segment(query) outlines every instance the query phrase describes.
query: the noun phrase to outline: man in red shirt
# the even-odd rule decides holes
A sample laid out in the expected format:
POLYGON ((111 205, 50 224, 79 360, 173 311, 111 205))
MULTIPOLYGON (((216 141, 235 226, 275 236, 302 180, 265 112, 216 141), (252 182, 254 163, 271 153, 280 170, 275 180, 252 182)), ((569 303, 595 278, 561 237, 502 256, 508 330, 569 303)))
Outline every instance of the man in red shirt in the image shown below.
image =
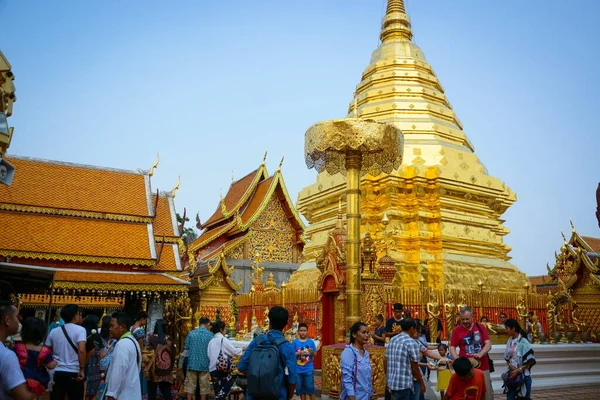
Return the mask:
POLYGON ((480 364, 478 368, 484 373, 486 386, 487 388, 485 398, 487 400, 493 400, 493 389, 491 384, 490 369, 488 357, 488 353, 491 348, 491 342, 487 330, 485 326, 473 323, 473 311, 468 307, 464 307, 460 309, 460 318, 461 324, 454 329, 451 337, 450 350, 452 357, 456 360, 458 356, 476 359, 480 364), (457 346, 460 352, 455 351, 457 346))
POLYGON ((465 357, 460 357, 453 362, 453 368, 455 372, 450 379, 449 385, 443 400, 481 400, 485 398, 487 393, 484 374, 481 370, 477 369, 479 362, 475 359, 469 359, 465 357))

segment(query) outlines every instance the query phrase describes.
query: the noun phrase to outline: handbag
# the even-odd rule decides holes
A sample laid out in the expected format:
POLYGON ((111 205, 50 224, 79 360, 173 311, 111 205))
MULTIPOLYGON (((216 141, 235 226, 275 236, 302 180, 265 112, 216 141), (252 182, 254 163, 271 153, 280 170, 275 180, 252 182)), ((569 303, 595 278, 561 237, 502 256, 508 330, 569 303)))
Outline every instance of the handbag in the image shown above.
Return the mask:
POLYGON ((229 374, 231 371, 231 360, 230 358, 223 355, 222 347, 223 345, 223 338, 222 337, 220 350, 217 358, 216 369, 218 371, 225 374, 229 374))
POLYGON ((511 389, 515 389, 519 387, 524 384, 524 374, 522 373, 517 374, 514 378, 510 378, 510 371, 508 372, 503 374, 502 377, 504 381, 506 388, 511 389))

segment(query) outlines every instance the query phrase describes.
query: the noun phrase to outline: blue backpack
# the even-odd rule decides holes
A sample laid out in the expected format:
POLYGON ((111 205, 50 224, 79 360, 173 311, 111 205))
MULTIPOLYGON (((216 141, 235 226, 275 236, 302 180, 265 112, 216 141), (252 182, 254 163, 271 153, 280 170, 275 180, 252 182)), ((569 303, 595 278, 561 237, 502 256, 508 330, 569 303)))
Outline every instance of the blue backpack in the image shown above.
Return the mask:
POLYGON ((281 394, 282 388, 285 383, 280 376, 280 364, 285 374, 285 365, 282 354, 279 347, 288 340, 283 338, 275 340, 269 332, 267 334, 260 336, 256 339, 256 345, 252 351, 249 361, 249 367, 247 373, 248 390, 248 395, 255 399, 278 399, 281 394))

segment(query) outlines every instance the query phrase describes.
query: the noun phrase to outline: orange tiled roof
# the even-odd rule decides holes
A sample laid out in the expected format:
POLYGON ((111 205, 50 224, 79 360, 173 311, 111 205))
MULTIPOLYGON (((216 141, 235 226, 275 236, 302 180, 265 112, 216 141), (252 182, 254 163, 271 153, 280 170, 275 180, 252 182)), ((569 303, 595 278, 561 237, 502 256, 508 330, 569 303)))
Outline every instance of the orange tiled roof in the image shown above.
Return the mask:
POLYGON ((591 237, 587 236, 581 236, 582 239, 591 247, 594 252, 600 252, 600 238, 591 237))
MULTIPOLYGON (((165 243, 160 254, 160 258, 158 264, 152 268, 152 270, 161 271, 173 272, 177 271, 177 266, 175 260, 173 248, 173 244, 169 243, 165 243)), ((160 251, 162 243, 156 243, 156 250, 157 258, 160 251)))
POLYGON ((218 247, 209 253, 201 256, 200 259, 203 261, 212 260, 213 258, 221 253, 221 251, 226 251, 237 244, 238 243, 242 240, 245 239, 246 235, 239 237, 228 241, 222 244, 218 247))
MULTIPOLYGON (((240 179, 232 183, 226 195, 223 200, 226 210, 229 212, 235 208, 246 192, 247 192, 258 173, 262 173, 262 168, 259 168, 240 179)), ((204 224, 205 226, 224 218, 221 209, 221 204, 219 203, 216 211, 204 224)))
POLYGON ((547 275, 544 275, 540 276, 529 276, 528 278, 531 285, 534 286, 546 284, 553 283, 552 277, 551 277, 547 275))
MULTIPOLYGON (((173 223, 171 215, 169 200, 167 197, 159 197, 156 212, 156 216, 153 223, 154 227, 154 235, 157 237, 165 236, 168 237, 172 237, 179 236, 174 233, 173 223)), ((154 194, 152 198, 153 206, 156 200, 156 196, 154 194)))
POLYGON ((74 218, 22 213, 1 212, 0 217, 0 254, 12 251, 46 254, 72 255, 82 257, 102 257, 132 259, 140 259, 151 260, 147 225, 142 223, 132 223, 74 218))
POLYGON ((253 195, 251 200, 248 205, 244 210, 241 216, 242 222, 245 224, 259 209, 271 187, 274 177, 272 176, 259 183, 253 195))
POLYGON ((58 270, 55 275, 55 281, 85 282, 109 283, 130 284, 152 284, 175 285, 181 285, 182 283, 166 275, 158 273, 124 273, 112 272, 108 273, 101 271, 64 271, 58 270))
POLYGON ((105 169, 71 164, 62 164, 58 162, 9 157, 8 161, 17 169, 11 186, 0 185, 0 202, 30 206, 131 215, 140 216, 148 216, 148 210, 145 179, 143 175, 135 172, 105 169))
POLYGON ((226 232, 233 227, 233 223, 229 223, 227 224, 211 230, 207 230, 190 245, 190 248, 194 250, 198 248, 200 244, 218 237, 226 232))

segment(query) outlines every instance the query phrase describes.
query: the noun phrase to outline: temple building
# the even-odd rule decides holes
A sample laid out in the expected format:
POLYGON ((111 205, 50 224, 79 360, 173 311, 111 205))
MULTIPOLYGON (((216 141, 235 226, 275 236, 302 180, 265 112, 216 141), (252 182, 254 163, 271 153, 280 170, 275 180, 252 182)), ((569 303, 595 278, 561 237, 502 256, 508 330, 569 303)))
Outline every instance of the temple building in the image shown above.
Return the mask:
POLYGON ((216 210, 201 226, 204 232, 188 247, 189 266, 192 283, 191 289, 193 296, 197 295, 203 312, 208 315, 214 314, 216 305, 227 307, 227 301, 232 293, 237 291, 250 292, 254 280, 262 284, 269 275, 270 286, 283 283, 298 268, 304 245, 302 238, 304 226, 288 194, 281 171, 281 163, 273 175, 269 176, 264 159, 260 167, 238 180, 232 182, 225 197, 221 198, 216 210), (213 311, 203 309, 204 305, 213 311))
MULTIPOLYGON (((522 287, 527 281, 526 276, 510 263, 509 248, 502 239, 510 232, 503 224, 502 215, 516 199, 516 194, 498 178, 491 176, 477 155, 432 68, 427 62, 423 52, 412 40, 413 35, 403 0, 389 0, 383 21, 379 47, 374 51, 356 89, 356 96, 349 106, 349 117, 356 112, 359 117, 392 124, 402 130, 405 142, 403 165, 391 174, 361 178, 361 234, 369 233, 376 244, 377 260, 385 254, 384 243, 389 243, 389 256, 394 260, 397 271, 393 284, 417 288, 423 276, 427 287, 476 290, 481 279, 486 287, 507 291, 522 287)), ((345 180, 341 174, 332 175, 322 171, 315 183, 301 190, 298 196, 298 209, 311 225, 306 230, 305 258, 309 260, 319 254, 335 226, 339 198, 345 203, 345 180)))
POLYGON ((579 235, 573 226, 571 236, 567 241, 566 237, 558 255, 555 253, 555 263, 554 267, 547 266, 549 276, 564 290, 568 291, 572 300, 570 307, 570 312, 573 324, 578 326, 579 330, 588 330, 592 332, 600 332, 600 238, 579 235))
POLYGON ((171 192, 152 192, 151 179, 155 166, 149 171, 131 171, 14 156, 9 156, 8 161, 15 166, 15 175, 11 186, 0 185, 0 268, 4 280, 10 280, 21 297, 21 308, 37 315, 45 314, 48 306, 54 307, 75 302, 100 315, 120 308, 133 314, 146 308, 153 319, 161 317, 164 299, 188 293, 187 282, 177 277, 182 269, 180 257, 183 248, 181 240, 181 227, 177 225, 174 200, 175 189, 171 192), (45 287, 31 282, 40 274, 50 276, 45 287))

